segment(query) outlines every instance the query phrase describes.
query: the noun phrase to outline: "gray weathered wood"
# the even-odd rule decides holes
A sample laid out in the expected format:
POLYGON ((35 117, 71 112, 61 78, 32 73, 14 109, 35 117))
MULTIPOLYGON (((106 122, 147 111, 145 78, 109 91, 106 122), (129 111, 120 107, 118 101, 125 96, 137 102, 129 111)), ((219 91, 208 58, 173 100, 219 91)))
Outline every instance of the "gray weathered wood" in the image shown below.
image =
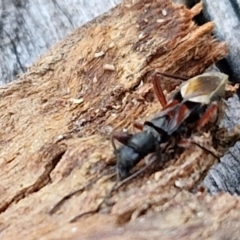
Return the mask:
MULTIPOLYGON (((204 5, 204 9, 203 13, 205 18, 215 22, 215 28, 214 32, 218 39, 227 41, 229 53, 226 59, 232 74, 231 80, 240 82, 240 41, 239 43, 240 35, 240 23, 239 19, 240 15, 239 0, 220 0, 216 1, 208 0, 203 0, 204 5)), ((229 152, 229 153, 222 158, 220 163, 215 165, 210 171, 203 183, 207 187, 208 191, 214 194, 223 191, 233 194, 240 194, 240 154, 239 156, 240 143, 237 143, 229 152)), ((231 128, 240 123, 240 104, 239 99, 236 95, 233 99, 229 99, 227 108, 225 110, 226 116, 222 122, 226 127, 231 128)))
MULTIPOLYGON (((26 1, 2 0, 0 3, 1 23, 1 27, 0 31, 1 41, 0 45, 1 49, 0 60, 1 64, 0 73, 0 84, 14 80, 17 74, 22 72, 35 61, 38 56, 45 52, 55 43, 62 39, 68 34, 81 25, 113 7, 122 0, 102 0, 101 3, 96 0, 88 0, 83 1, 79 0, 56 0, 48 1, 40 0, 26 1)), ((240 80, 239 55, 239 31, 240 27, 239 22, 239 4, 240 0, 235 1, 223 0, 214 1, 212 0, 203 0, 204 4, 204 13, 205 17, 215 22, 215 34, 219 39, 227 41, 229 48, 229 55, 227 59, 233 71, 236 80, 240 80)), ((240 179, 238 172, 235 167, 230 166, 239 165, 239 160, 229 155, 222 159, 221 163, 215 166, 204 181, 205 186, 213 193, 220 191, 228 191, 232 193, 240 193, 239 184, 237 180, 240 179)), ((228 113, 230 120, 227 124, 239 122, 237 110, 228 113)), ((196 3, 196 0, 173 0, 178 3, 184 3, 189 7, 196 3)), ((237 106, 238 98, 230 107, 237 106)), ((240 148, 235 148, 236 156, 238 149, 240 148)))
POLYGON ((239 5, 240 1, 238 0, 220 0, 216 1, 210 0, 203 0, 204 6, 204 13, 205 17, 209 20, 214 21, 215 25, 215 29, 214 31, 216 35, 220 40, 225 40, 228 44, 229 53, 226 59, 230 66, 233 76, 236 81, 240 82, 240 69, 239 65, 240 61, 240 45, 239 41, 240 37, 240 20, 239 22, 240 16, 240 9, 239 5))
POLYGON ((52 45, 65 37, 75 29, 83 24, 113 7, 118 4, 121 0, 103 0, 99 1, 93 0, 34 0, 30 1, 26 0, 22 1, 8 0, 2 0, 0 3, 0 18, 1 22, 0 35, 1 42, 0 47, 1 52, 0 57, 0 84, 14 80, 17 74, 22 72, 35 61, 38 56, 48 50, 52 45))
MULTIPOLYGON (((71 0, 58 0, 46 1, 42 0, 24 1, 19 2, 12 0, 4 0, 0 2, 1 26, 0 32, 1 42, 0 47, 1 51, 0 58, 1 65, 0 72, 0 84, 14 80, 17 74, 22 72, 35 61, 37 57, 48 50, 52 45, 65 37, 76 28, 120 3, 122 0, 105 0, 100 3, 96 0, 83 1, 79 0, 75 1, 71 0)), ((227 42, 229 47, 229 55, 227 59, 236 80, 240 82, 239 53, 239 20, 239 0, 221 0, 217 1, 207 0, 203 0, 204 4, 204 17, 215 22, 215 33, 218 38, 227 42)), ((173 0, 174 2, 186 4, 189 8, 199 0, 173 0)))
MULTIPOLYGON (((240 150, 239 152, 240 146, 240 141, 235 146, 231 148, 225 156, 221 159, 219 163, 212 167, 205 179, 204 178, 203 184, 208 190, 210 193, 215 194, 219 192, 228 192, 232 194, 236 194, 240 195, 240 150)), ((223 125, 230 129, 235 128, 233 127, 240 124, 240 103, 239 98, 236 94, 235 96, 229 99, 227 103, 227 106, 225 110, 225 116, 222 122, 223 125)))
MULTIPOLYGON (((230 80, 240 82, 240 41, 239 43, 240 35, 240 6, 240 0, 220 0, 216 1, 212 0, 203 0, 204 6, 203 17, 202 21, 214 21, 215 25, 214 33, 217 38, 227 42, 229 53, 226 59, 227 66, 222 66, 224 69, 230 67, 230 72, 232 75, 230 80)), ((210 170, 203 183, 210 193, 214 194, 220 192, 228 192, 232 194, 240 194, 240 143, 237 143, 221 160, 219 164, 217 164, 210 170)), ((227 108, 225 109, 226 115, 222 122, 223 125, 229 128, 233 128, 235 125, 240 124, 240 104, 238 96, 234 96, 233 98, 229 99, 227 108)), ((195 3, 200 1, 196 0, 173 0, 174 2, 186 4, 189 7, 195 3)))
MULTIPOLYGON (((215 25, 214 34, 219 40, 223 40, 227 42, 229 50, 229 53, 226 59, 227 60, 225 66, 221 66, 226 70, 227 69, 231 74, 234 81, 240 82, 240 69, 239 65, 240 61, 240 46, 239 42, 240 36, 239 30, 240 28, 240 0, 220 0, 216 1, 210 0, 202 0, 204 5, 202 19, 203 22, 208 21, 214 21, 215 25)), ((172 0, 176 3, 184 4, 188 7, 191 7, 201 0, 172 0)))

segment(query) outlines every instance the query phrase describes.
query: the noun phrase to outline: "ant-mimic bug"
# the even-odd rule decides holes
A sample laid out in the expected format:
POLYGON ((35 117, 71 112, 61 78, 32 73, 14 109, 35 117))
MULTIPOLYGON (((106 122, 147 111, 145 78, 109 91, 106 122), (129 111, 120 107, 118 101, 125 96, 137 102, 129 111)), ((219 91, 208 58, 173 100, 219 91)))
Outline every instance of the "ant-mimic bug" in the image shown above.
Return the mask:
MULTIPOLYGON (((98 212, 102 205, 111 194, 122 185, 142 172, 154 161, 159 161, 159 156, 163 153, 168 152, 168 149, 176 147, 181 144, 181 140, 188 137, 192 134, 201 130, 210 122, 216 123, 219 118, 219 114, 221 110, 221 101, 225 93, 225 88, 228 81, 228 76, 219 72, 211 72, 202 74, 194 77, 183 83, 168 102, 163 93, 160 83, 157 78, 157 72, 155 72, 152 77, 153 88, 159 101, 162 106, 162 110, 153 119, 142 124, 135 124, 135 127, 141 130, 139 133, 133 134, 126 132, 119 133, 115 132, 112 135, 112 143, 117 161, 117 181, 99 205, 94 210, 82 213, 71 220, 72 223, 85 215, 98 212), (154 153, 154 157, 148 165, 131 175, 130 172, 140 161, 150 153, 154 153), (114 142, 114 138, 124 145, 117 148, 114 142), (120 178, 122 181, 119 183, 120 178)), ((49 213, 52 214, 62 205, 64 201, 68 199, 75 194, 83 191, 85 187, 67 195, 54 206, 49 213)), ((173 75, 163 73, 162 75, 172 77, 173 75)), ((91 184, 99 179, 99 177, 91 183, 91 184)))
POLYGON ((122 179, 126 178, 129 174, 131 169, 142 159, 150 153, 160 153, 165 150, 160 145, 164 143, 170 143, 173 139, 175 143, 177 138, 179 142, 182 136, 187 136, 187 133, 191 133, 205 126, 213 117, 216 119, 216 115, 219 110, 219 103, 225 92, 225 87, 228 80, 228 76, 222 73, 216 72, 209 72, 192 78, 182 84, 179 89, 174 95, 168 103, 164 96, 159 82, 157 79, 157 75, 155 72, 152 80, 156 96, 164 109, 150 121, 146 121, 143 125, 139 124, 134 125, 142 131, 135 134, 131 134, 126 132, 120 133, 113 133, 112 139, 112 143, 117 160, 117 170, 119 178, 122 179), (124 145, 117 149, 113 140, 116 139, 124 145))

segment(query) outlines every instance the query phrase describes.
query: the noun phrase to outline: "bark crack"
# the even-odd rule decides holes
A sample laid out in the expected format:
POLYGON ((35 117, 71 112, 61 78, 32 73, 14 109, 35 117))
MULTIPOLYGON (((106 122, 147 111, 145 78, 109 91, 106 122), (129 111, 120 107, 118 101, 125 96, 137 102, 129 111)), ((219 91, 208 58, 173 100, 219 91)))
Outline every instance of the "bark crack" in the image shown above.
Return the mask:
POLYGON ((20 59, 20 57, 18 53, 17 48, 15 41, 11 38, 10 34, 5 30, 3 30, 9 39, 12 46, 12 49, 14 54, 16 58, 16 60, 19 66, 23 73, 24 71, 25 73, 25 68, 22 63, 20 59))
POLYGON ((51 149, 47 148, 45 152, 42 155, 42 159, 46 158, 47 161, 47 162, 44 167, 44 169, 42 173, 32 185, 22 189, 18 192, 9 200, 0 205, 0 213, 1 213, 8 209, 12 204, 17 202, 21 200, 30 195, 30 194, 38 191, 44 187, 49 183, 51 183, 51 179, 50 175, 53 170, 54 170, 56 166, 61 160, 67 149, 67 146, 64 144, 56 144, 49 147, 53 149, 51 149), (47 159, 48 157, 52 157, 49 159, 47 159))

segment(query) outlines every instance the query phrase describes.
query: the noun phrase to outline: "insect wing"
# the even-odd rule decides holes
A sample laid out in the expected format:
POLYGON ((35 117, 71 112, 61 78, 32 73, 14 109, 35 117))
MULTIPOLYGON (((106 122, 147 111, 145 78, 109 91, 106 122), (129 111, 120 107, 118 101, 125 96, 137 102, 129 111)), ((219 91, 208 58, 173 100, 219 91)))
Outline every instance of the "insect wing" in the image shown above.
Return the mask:
POLYGON ((173 101, 171 106, 171 103, 153 119, 152 118, 151 122, 155 127, 163 130, 166 132, 170 135, 171 134, 178 129, 181 124, 182 124, 195 108, 195 105, 197 108, 200 104, 195 104, 194 108, 190 108, 183 102, 178 103, 180 102, 173 101))
POLYGON ((158 118, 162 117, 166 115, 171 115, 169 114, 180 106, 183 103, 176 100, 174 100, 172 101, 168 104, 156 115, 154 119, 157 118, 158 118))
POLYGON ((222 73, 216 72, 215 73, 211 72, 209 73, 205 73, 192 78, 187 81, 180 86, 180 91, 182 96, 185 102, 186 101, 197 102, 203 104, 208 104, 213 101, 217 100, 223 96, 225 92, 225 87, 228 80, 228 76, 222 73))
POLYGON ((171 134, 177 130, 180 126, 186 119, 191 114, 192 110, 193 109, 188 108, 185 104, 181 104, 174 112, 176 113, 170 119, 168 126, 168 134, 171 134))

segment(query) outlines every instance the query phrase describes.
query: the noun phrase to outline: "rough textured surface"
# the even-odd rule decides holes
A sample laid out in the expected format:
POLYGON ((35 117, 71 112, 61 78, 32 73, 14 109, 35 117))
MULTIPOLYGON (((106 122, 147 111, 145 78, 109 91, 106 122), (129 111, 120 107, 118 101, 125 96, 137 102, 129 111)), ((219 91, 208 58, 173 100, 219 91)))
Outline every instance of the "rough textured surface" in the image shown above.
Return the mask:
MULTIPOLYGON (((218 39, 226 41, 228 45, 229 53, 226 58, 227 61, 224 61, 221 65, 221 67, 228 71, 231 75, 231 80, 238 82, 240 81, 239 54, 240 48, 238 38, 239 40, 239 28, 240 0, 223 0, 219 1, 203 0, 204 10, 203 11, 205 19, 214 21, 215 25, 214 32, 218 39)), ((230 150, 228 154, 221 159, 221 162, 213 167, 204 181, 204 185, 208 188, 209 192, 213 194, 223 191, 228 192, 231 194, 240 194, 240 175, 239 177, 240 159, 239 154, 240 150, 240 146, 238 142, 235 147, 230 150)), ((228 102, 228 108, 226 111, 226 116, 223 122, 224 126, 230 128, 234 125, 240 123, 239 115, 240 107, 239 97, 236 96, 228 102)))
MULTIPOLYGON (((208 190, 211 194, 215 194, 222 191, 227 192, 231 194, 235 194, 240 195, 240 187, 239 183, 240 177, 239 167, 240 169, 239 150, 240 145, 239 141, 235 146, 231 148, 225 156, 221 159, 220 163, 214 165, 204 180, 203 184, 208 190)), ((227 127, 230 129, 236 125, 240 123, 240 115, 239 117, 240 109, 240 104, 239 97, 235 95, 234 97, 228 100, 224 118, 222 121, 222 125, 227 127)))
POLYGON ((158 238, 171 240, 180 239, 182 240, 189 239, 193 240, 198 239, 212 239, 216 240, 223 239, 239 239, 238 235, 240 226, 238 220, 239 212, 235 210, 240 208, 240 200, 226 194, 220 195, 216 197, 211 197, 200 194, 196 196, 190 194, 184 191, 184 192, 179 193, 172 199, 161 213, 154 212, 141 217, 135 221, 123 226, 119 226, 113 230, 111 225, 104 225, 100 228, 93 227, 87 234, 83 233, 81 236, 78 232, 73 239, 78 239, 81 237, 88 240, 93 239, 103 240, 118 239, 124 239, 128 240, 135 239, 149 239, 158 240, 158 238))
MULTIPOLYGON (((228 209, 239 209, 238 199, 225 195, 220 198, 211 198, 204 193, 199 197, 189 193, 185 190, 194 190, 216 160, 212 155, 193 145, 178 158, 172 160, 162 170, 153 174, 149 171, 115 193, 112 199, 116 203, 113 208, 103 207, 100 213, 83 218, 74 224, 70 224, 69 220, 80 213, 95 208, 105 195, 115 179, 103 178, 66 201, 55 214, 49 216, 49 211, 65 195, 83 186, 105 171, 109 172, 115 161, 109 139, 111 131, 115 128, 125 128, 132 129, 131 124, 134 120, 144 120, 149 118, 160 109, 159 104, 155 98, 148 77, 153 69, 189 77, 200 73, 216 61, 225 56, 227 52, 225 44, 218 42, 212 38, 213 23, 208 23, 198 28, 191 20, 201 10, 201 5, 196 5, 194 9, 188 10, 181 6, 172 6, 170 1, 141 1, 133 4, 129 2, 74 32, 74 33, 43 56, 17 81, 0 88, 1 107, 0 118, 1 127, 0 138, 1 149, 0 156, 0 190, 1 194, 0 239, 118 239, 126 239, 136 234, 140 234, 138 221, 138 217, 146 213, 146 230, 149 234, 141 239, 153 239, 156 232, 152 223, 157 219, 170 226, 177 233, 182 231, 183 238, 196 233, 188 229, 197 229, 201 237, 206 234, 214 239, 226 217, 230 225, 234 223, 236 212, 228 209), (197 221, 196 212, 207 212, 201 220, 201 224, 197 221), (187 224, 175 223, 176 212, 187 224), (179 210, 179 204, 185 204, 183 211, 179 210), (126 237, 120 235, 126 227, 126 237), (214 224, 206 224, 202 219, 214 224), (213 206, 212 211, 207 210, 213 206)), ((162 83, 167 92, 173 90, 179 82, 163 78, 162 83)), ((207 133, 196 137, 202 143, 206 143, 211 149, 212 139, 207 133)), ((165 224, 166 239, 172 239, 172 233, 165 224)), ((234 239, 235 231, 226 232, 234 239)), ((217 149, 223 153, 227 149, 217 149)))
MULTIPOLYGON (((203 14, 196 19, 200 24, 207 21, 214 21, 215 25, 214 31, 214 35, 220 40, 224 41, 228 44, 229 52, 225 60, 221 62, 218 66, 224 71, 228 72, 229 75, 230 73, 233 81, 240 82, 239 54, 240 48, 238 38, 239 40, 239 31, 238 31, 240 24, 239 20, 240 14, 240 0, 222 0, 218 1, 206 0, 202 0, 203 4, 203 14)), ((180 4, 184 4, 189 7, 193 7, 192 6, 197 3, 201 0, 173 0, 173 2, 180 4)))
MULTIPOLYGON (((228 45, 229 52, 225 60, 217 65, 224 71, 228 72, 231 76, 230 80, 236 82, 240 82, 239 75, 240 71, 239 66, 239 24, 239 8, 240 0, 223 0, 219 1, 203 0, 203 14, 197 18, 198 22, 202 23, 210 20, 214 21, 215 26, 214 33, 217 38, 225 41, 228 45)), ((204 180, 204 185, 212 195, 222 191, 231 193, 232 194, 240 194, 240 157, 239 159, 240 146, 238 142, 223 158, 222 157, 220 162, 213 166, 204 180)), ((231 128, 235 125, 240 123, 239 113, 240 111, 240 104, 239 97, 236 96, 228 101, 228 106, 226 109, 226 115, 221 123, 226 127, 231 128)), ((186 4, 188 7, 193 5, 200 0, 174 0, 174 2, 186 4)))
POLYGON ((207 20, 214 21, 215 25, 215 29, 214 32, 218 39, 226 41, 229 47, 229 53, 226 58, 229 66, 222 66, 226 68, 230 67, 230 71, 234 80, 240 83, 240 77, 239 79, 240 73, 239 63, 240 59, 239 57, 240 47, 238 40, 240 36, 238 30, 240 26, 239 18, 240 16, 240 0, 223 0, 219 1, 203 0, 204 6, 204 15, 207 20))
POLYGON ((0 36, 1 42, 0 47, 1 51, 0 56, 0 84, 6 83, 16 79, 16 75, 26 71, 26 70, 39 56, 45 52, 57 42, 65 37, 75 29, 90 20, 120 3, 120 0, 102 0, 100 5, 98 1, 92 0, 85 1, 77 0, 55 0, 51 1, 41 0, 24 0, 20 1, 12 0, 2 0, 0 3, 0 19, 1 23, 0 36))
MULTIPOLYGON (((90 20, 113 7, 122 2, 121 0, 115 0, 101 1, 101 4, 96 0, 81 1, 77 0, 70 0, 66 1, 62 0, 49 1, 41 0, 38 1, 34 0, 30 1, 26 0, 20 2, 12 0, 3 0, 0 4, 0 15, 1 23, 0 36, 1 40, 0 49, 1 47, 0 62, 1 66, 0 71, 0 84, 15 80, 17 75, 25 71, 40 55, 50 48, 53 44, 62 39, 73 30, 90 20)), ((238 66, 239 60, 239 46, 238 42, 239 36, 238 30, 239 26, 239 0, 223 0, 219 1, 203 0, 204 4, 204 15, 207 19, 215 22, 215 35, 220 39, 228 43, 229 49, 229 53, 227 57, 228 67, 224 64, 223 68, 228 69, 229 66, 235 81, 239 81, 239 74, 240 70, 238 66)), ((200 0, 173 0, 173 2, 185 4, 190 7, 200 0)))

